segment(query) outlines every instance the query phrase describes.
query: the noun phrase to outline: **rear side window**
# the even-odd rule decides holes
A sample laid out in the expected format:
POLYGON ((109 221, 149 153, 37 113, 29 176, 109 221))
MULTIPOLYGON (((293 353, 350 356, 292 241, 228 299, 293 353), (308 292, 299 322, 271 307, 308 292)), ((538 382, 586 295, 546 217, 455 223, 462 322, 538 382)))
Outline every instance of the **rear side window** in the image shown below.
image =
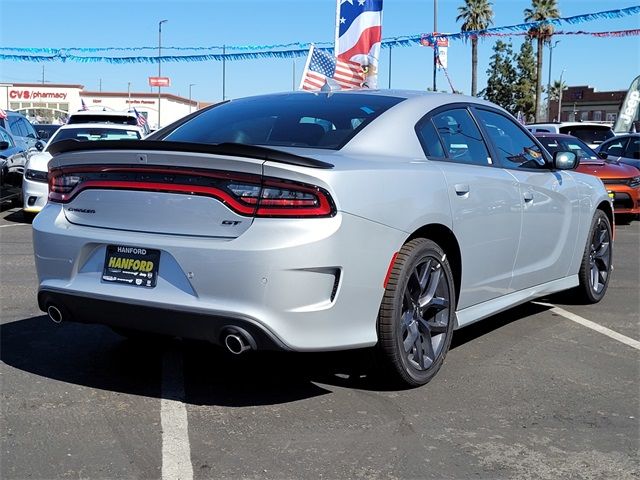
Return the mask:
POLYGON ((503 115, 487 110, 478 109, 475 112, 479 121, 484 127, 492 142, 496 150, 500 163, 504 167, 538 168, 545 165, 545 160, 541 150, 529 136, 514 121, 503 115))
POLYGON ((447 157, 452 160, 465 163, 479 165, 488 165, 491 163, 488 151, 480 132, 472 117, 467 110, 462 108, 445 111, 434 115, 432 120, 442 141, 447 157))
POLYGON ((218 144, 227 142, 267 146, 287 146, 338 149, 356 134, 358 130, 387 110, 403 100, 402 98, 356 93, 323 93, 307 94, 298 93, 289 95, 265 96, 241 99, 219 105, 198 115, 182 124, 164 136, 162 140, 210 144, 218 144))
POLYGON ((416 127, 416 131, 425 153, 429 157, 442 158, 446 157, 441 141, 431 119, 423 122, 416 127))

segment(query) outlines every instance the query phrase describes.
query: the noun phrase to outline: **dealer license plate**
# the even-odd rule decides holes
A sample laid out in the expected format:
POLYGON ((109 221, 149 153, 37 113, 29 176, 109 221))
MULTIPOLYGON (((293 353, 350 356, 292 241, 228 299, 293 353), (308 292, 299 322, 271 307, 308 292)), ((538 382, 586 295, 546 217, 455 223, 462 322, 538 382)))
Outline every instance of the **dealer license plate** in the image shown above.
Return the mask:
POLYGON ((102 277, 102 281, 113 283, 122 283, 130 285, 151 288, 156 286, 160 256, 159 250, 128 246, 112 245, 107 245, 105 261, 102 277))

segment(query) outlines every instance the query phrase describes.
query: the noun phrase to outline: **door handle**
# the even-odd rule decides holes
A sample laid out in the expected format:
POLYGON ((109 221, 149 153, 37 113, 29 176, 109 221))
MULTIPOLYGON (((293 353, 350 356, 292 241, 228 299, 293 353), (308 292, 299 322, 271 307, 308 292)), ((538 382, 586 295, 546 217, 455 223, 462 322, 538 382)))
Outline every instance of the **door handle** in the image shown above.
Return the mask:
POLYGON ((469 193, 470 189, 469 185, 467 184, 455 184, 454 187, 455 191, 458 196, 463 196, 469 193))
POLYGON ((532 201, 534 197, 532 192, 528 191, 529 192, 525 192, 523 196, 525 201, 526 202, 530 202, 532 201))

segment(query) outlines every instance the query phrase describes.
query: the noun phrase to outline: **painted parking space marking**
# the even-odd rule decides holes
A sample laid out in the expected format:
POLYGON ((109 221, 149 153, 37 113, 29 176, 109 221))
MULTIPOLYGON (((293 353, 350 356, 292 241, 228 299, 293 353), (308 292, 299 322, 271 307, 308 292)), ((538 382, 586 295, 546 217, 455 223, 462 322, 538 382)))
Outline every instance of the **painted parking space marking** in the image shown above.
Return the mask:
POLYGON ((542 306, 550 307, 550 311, 581 325, 593 330, 634 348, 640 351, 640 341, 635 340, 596 323, 573 313, 551 304, 540 302, 532 302, 542 306))
POLYGON ((182 354, 174 349, 164 353, 162 368, 162 389, 161 412, 162 442, 162 480, 192 480, 193 476, 188 429, 188 421, 186 407, 184 403, 185 397, 182 354))
POLYGON ((24 223, 18 223, 14 224, 0 225, 0 228, 12 227, 21 226, 31 226, 30 224, 24 223))

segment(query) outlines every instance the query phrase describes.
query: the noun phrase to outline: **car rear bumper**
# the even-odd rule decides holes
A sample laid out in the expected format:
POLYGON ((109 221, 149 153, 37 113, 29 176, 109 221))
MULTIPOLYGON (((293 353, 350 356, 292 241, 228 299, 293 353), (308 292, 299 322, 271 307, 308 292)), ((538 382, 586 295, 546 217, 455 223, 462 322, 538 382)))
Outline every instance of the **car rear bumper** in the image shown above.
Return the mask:
POLYGON ((73 322, 101 324, 113 327, 185 338, 205 340, 218 345, 224 345, 224 335, 240 331, 247 332, 256 343, 257 349, 264 350, 286 350, 290 349, 271 332, 254 319, 228 316, 228 314, 222 313, 182 310, 178 306, 171 308, 128 303, 79 294, 71 294, 49 289, 43 289, 38 292, 38 303, 41 310, 46 312, 49 306, 55 306, 61 313, 63 322, 73 322))
POLYGON ((405 239, 406 233, 349 214, 339 213, 333 218, 311 219, 256 219, 248 230, 236 239, 152 234, 81 226, 68 222, 60 205, 49 202, 33 222, 33 232, 36 266, 40 283, 39 303, 41 308, 46 308, 47 301, 59 301, 74 321, 97 323, 219 342, 221 329, 235 321, 260 331, 266 345, 300 351, 335 350, 371 346, 377 342, 376 319, 384 290, 383 283, 391 257, 405 239), (102 276, 107 245, 119 245, 158 249, 161 253, 157 283, 153 288, 104 282, 102 276))

